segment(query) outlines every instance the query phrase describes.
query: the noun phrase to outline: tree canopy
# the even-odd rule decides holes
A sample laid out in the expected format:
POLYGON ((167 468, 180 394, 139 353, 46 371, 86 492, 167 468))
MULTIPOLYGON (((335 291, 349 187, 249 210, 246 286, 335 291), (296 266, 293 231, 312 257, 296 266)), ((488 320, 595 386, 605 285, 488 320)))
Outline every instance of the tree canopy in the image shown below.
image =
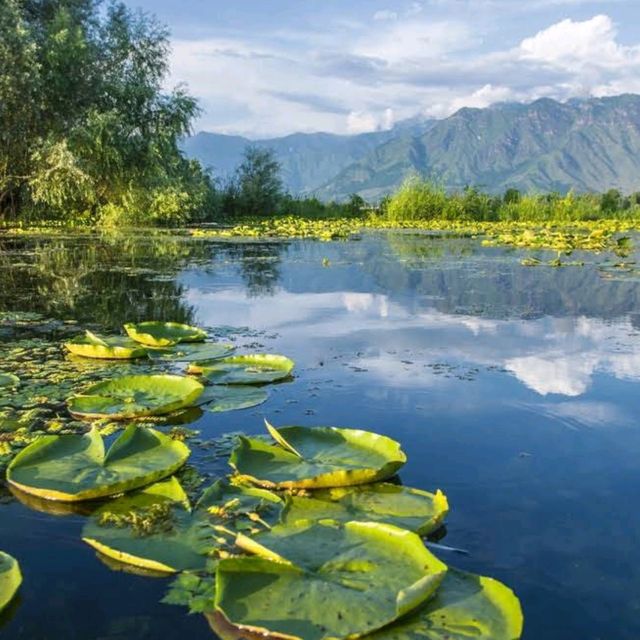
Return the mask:
POLYGON ((101 0, 3 0, 0 7, 0 205, 2 217, 56 217, 90 221, 142 223, 177 223, 198 217, 206 208, 211 192, 209 179, 197 162, 185 159, 177 146, 199 111, 195 100, 180 86, 168 93, 162 90, 168 71, 169 40, 167 30, 146 14, 131 11, 118 1, 104 6, 101 0))

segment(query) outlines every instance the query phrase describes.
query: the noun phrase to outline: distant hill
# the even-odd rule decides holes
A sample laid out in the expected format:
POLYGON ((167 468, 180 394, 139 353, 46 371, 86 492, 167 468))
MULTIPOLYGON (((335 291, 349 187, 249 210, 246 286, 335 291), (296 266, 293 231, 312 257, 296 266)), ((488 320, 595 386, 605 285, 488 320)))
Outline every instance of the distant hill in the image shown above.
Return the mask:
POLYGON ((438 122, 425 133, 407 138, 393 138, 343 170, 318 192, 324 198, 341 198, 355 191, 369 198, 376 198, 397 187, 409 173, 414 172, 431 177, 452 189, 475 185, 493 192, 513 187, 526 191, 603 191, 614 187, 626 192, 640 189, 640 96, 626 95, 617 97, 560 103, 546 98, 529 104, 504 104, 485 109, 462 109, 451 116, 438 122))
MULTIPOLYGON (((323 199, 343 199, 356 192, 373 201, 396 188, 408 174, 415 173, 430 177, 451 189, 472 185, 494 192, 513 187, 526 191, 603 191, 613 187, 628 192, 640 190, 640 96, 629 95, 562 102, 542 98, 530 104, 505 103, 482 109, 463 108, 448 118, 436 121, 418 119, 401 123, 389 131, 347 136, 324 134, 300 134, 260 141, 256 144, 273 148, 282 164, 285 181, 291 192, 314 193, 323 199)), ((225 173, 238 163, 242 150, 249 141, 244 138, 202 133, 184 142, 186 152, 225 173)))
POLYGON ((410 134, 418 134, 426 131, 433 121, 421 118, 416 118, 398 124, 394 129, 348 136, 323 133, 299 133, 279 138, 252 141, 244 137, 202 132, 183 141, 183 149, 188 156, 198 159, 203 165, 212 169, 214 174, 223 178, 229 175, 241 161, 242 153, 246 146, 251 144, 261 147, 273 149, 282 167, 283 180, 288 189, 293 193, 307 193, 320 188, 333 178, 343 169, 362 158, 382 144, 395 137, 410 134))

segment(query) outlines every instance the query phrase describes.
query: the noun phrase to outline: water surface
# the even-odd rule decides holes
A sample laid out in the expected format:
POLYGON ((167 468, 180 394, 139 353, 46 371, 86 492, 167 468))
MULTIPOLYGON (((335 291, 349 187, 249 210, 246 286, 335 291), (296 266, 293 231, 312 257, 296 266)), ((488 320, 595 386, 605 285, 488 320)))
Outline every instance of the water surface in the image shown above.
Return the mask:
MULTIPOLYGON (((263 415, 276 424, 353 426, 378 431, 401 440, 410 460, 400 475, 405 484, 446 493, 452 506, 443 543, 469 551, 468 555, 439 553, 446 563, 503 580, 520 595, 525 615, 526 640, 638 640, 640 633, 640 517, 634 503, 640 483, 640 431, 637 420, 640 403, 640 279, 606 268, 607 256, 585 256, 584 268, 521 267, 522 253, 501 248, 484 248, 479 240, 438 238, 409 233, 369 234, 351 242, 222 242, 141 236, 0 238, 0 310, 32 311, 104 330, 117 329, 125 322, 151 318, 191 322, 216 329, 246 348, 284 353, 298 362, 295 381, 273 387, 270 400, 256 409, 222 414, 205 413, 189 426, 207 440, 231 431, 261 432, 263 415)), ((19 558, 25 576, 19 599, 0 617, 0 636, 15 639, 59 640, 213 638, 204 619, 159 603, 168 582, 109 569, 80 538, 83 515, 51 515, 27 507, 4 492, 0 501, 0 548, 19 558)), ((196 451, 194 463, 215 475, 225 470, 221 462, 196 451)), ((0 333, 6 345, 17 337, 12 332, 0 333)))

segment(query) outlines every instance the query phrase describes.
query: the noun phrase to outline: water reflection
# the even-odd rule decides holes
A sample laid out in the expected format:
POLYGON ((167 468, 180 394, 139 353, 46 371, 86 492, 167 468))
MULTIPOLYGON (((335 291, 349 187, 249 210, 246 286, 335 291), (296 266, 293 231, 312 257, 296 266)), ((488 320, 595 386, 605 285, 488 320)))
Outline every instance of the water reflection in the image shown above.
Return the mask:
POLYGON ((74 319, 85 322, 95 322, 107 328, 119 328, 124 322, 146 319, 150 317, 185 322, 193 321, 193 311, 183 300, 184 289, 174 277, 187 262, 209 259, 210 247, 181 238, 144 236, 113 233, 70 238, 20 238, 1 241, 0 250, 0 308, 4 310, 36 311, 50 316, 74 319))
MULTIPOLYGON (((231 243, 148 238, 0 239, 0 308, 37 311, 117 328, 124 320, 155 318, 184 320, 214 327, 250 327, 227 337, 261 350, 285 353, 297 361, 295 381, 273 388, 269 401, 256 410, 227 414, 199 413, 187 418, 204 439, 230 431, 261 432, 263 414, 277 424, 331 424, 371 428, 401 440, 410 458, 401 478, 406 485, 445 490, 453 506, 444 544, 469 550, 470 556, 442 558, 470 571, 490 574, 514 587, 522 600, 526 617, 525 639, 637 640, 640 635, 640 554, 637 549, 640 521, 633 508, 638 486, 640 345, 638 340, 640 283, 630 278, 608 279, 598 266, 607 256, 583 256, 585 268, 524 268, 520 252, 483 247, 477 239, 441 239, 409 234, 375 234, 356 242, 231 243)), ((36 513, 16 501, 0 505, 0 537, 25 563, 24 602, 2 629, 16 638, 128 637, 145 639, 212 638, 204 619, 160 604, 166 584, 106 568, 80 543, 81 517, 36 513), (76 618, 59 612, 84 612, 76 618)), ((214 475, 223 472, 224 464, 195 456, 191 463, 214 475)))

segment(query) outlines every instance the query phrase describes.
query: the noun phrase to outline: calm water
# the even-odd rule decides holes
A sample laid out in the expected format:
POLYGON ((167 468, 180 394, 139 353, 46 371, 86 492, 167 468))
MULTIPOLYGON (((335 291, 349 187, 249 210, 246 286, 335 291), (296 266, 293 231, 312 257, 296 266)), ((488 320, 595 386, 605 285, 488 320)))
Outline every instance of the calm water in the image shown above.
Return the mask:
MULTIPOLYGON (((477 240, 433 238, 408 234, 370 235, 353 242, 221 243, 177 239, 109 238, 0 239, 0 310, 34 311, 108 329, 130 320, 153 318, 185 320, 212 327, 245 327, 235 336, 240 344, 289 355, 298 362, 295 382, 274 387, 269 402, 255 409, 223 414, 206 413, 190 426, 209 439, 230 431, 262 432, 262 415, 279 424, 355 426, 378 431, 401 440, 410 460, 401 475, 404 484, 446 492, 452 507, 443 543, 468 550, 468 556, 440 552, 445 562, 506 581, 522 599, 527 640, 637 640, 640 636, 640 521, 636 500, 640 486, 640 279, 612 276, 602 265, 606 256, 588 256, 585 268, 522 268, 517 251, 483 248, 477 240)), ((80 539, 82 515, 55 516, 30 509, 6 495, 0 503, 0 547, 20 559, 25 580, 18 600, 0 618, 1 638, 56 640, 213 638, 203 618, 160 603, 167 582, 108 569, 80 539)), ((221 468, 196 451, 196 464, 217 474, 221 468)))

